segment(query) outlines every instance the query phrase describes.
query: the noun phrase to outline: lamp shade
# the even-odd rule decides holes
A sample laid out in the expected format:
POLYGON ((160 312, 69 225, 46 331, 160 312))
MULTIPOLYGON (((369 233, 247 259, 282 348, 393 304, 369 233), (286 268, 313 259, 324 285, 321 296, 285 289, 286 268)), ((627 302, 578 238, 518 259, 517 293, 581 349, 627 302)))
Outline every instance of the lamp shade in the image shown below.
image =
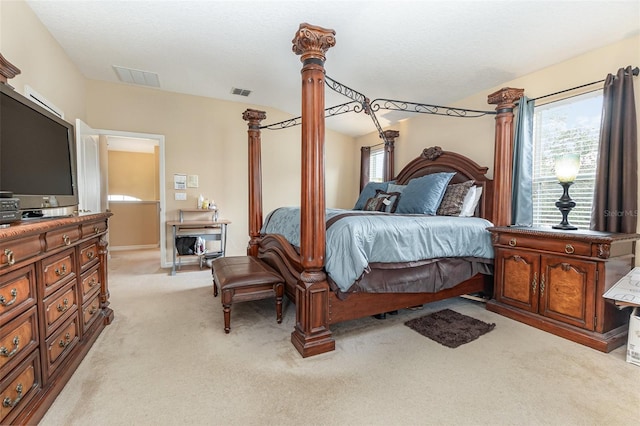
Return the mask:
POLYGON ((555 170, 557 179, 561 182, 574 182, 577 176, 580 166, 580 154, 565 154, 556 158, 555 163, 555 170))

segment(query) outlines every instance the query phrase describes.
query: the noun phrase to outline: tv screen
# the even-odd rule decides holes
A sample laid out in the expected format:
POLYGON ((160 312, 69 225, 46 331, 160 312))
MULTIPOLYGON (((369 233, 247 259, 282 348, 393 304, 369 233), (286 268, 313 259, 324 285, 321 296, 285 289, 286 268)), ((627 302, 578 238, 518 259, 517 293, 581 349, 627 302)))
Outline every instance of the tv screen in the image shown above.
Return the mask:
POLYGON ((5 85, 0 83, 0 191, 11 191, 20 201, 20 208, 24 210, 33 210, 74 206, 78 204, 75 168, 76 163, 74 130, 73 125, 17 93, 5 85))

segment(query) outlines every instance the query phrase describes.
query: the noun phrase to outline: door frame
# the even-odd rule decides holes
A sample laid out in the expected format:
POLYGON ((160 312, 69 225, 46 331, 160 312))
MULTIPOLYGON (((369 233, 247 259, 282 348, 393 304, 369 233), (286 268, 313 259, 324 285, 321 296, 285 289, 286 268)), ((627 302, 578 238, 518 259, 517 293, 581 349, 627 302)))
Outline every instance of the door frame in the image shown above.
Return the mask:
MULTIPOLYGON (((160 262, 162 269, 172 266, 166 259, 166 219, 165 215, 166 207, 165 163, 165 136, 160 134, 143 133, 102 129, 94 129, 98 134, 106 137, 111 136, 145 139, 156 141, 159 148, 159 178, 159 214, 160 262)), ((106 175, 102 177, 106 180, 106 175)), ((107 199, 107 209, 109 204, 107 199)), ((106 196, 108 196, 108 190, 106 196)))

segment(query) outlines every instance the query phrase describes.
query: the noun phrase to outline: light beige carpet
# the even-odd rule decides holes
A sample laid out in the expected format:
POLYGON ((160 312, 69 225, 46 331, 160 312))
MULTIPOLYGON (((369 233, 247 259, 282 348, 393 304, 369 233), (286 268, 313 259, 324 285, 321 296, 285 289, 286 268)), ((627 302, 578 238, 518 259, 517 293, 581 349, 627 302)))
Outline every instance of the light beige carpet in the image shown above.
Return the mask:
POLYGON ((486 311, 483 304, 459 298, 427 305, 420 311, 404 311, 383 321, 367 318, 333 326, 336 351, 303 360, 289 341, 295 317, 294 306, 286 303, 282 325, 275 322, 275 307, 271 300, 238 304, 232 308, 231 334, 224 335, 221 299, 212 297, 210 271, 186 266, 175 277, 159 268, 158 251, 113 252, 109 267, 112 307, 115 311, 115 322, 106 328, 40 424, 49 425, 637 425, 640 414, 640 367, 626 363, 624 346, 605 354, 486 311), (447 308, 496 325, 495 330, 453 350, 424 337, 404 325, 403 321, 447 308))

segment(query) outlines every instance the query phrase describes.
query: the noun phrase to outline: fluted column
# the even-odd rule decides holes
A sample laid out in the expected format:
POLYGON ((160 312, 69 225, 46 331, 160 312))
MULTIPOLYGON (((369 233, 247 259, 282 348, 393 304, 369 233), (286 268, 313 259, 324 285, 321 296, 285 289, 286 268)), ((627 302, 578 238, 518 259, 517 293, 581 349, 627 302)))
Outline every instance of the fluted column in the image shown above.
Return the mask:
POLYGON ((260 122, 266 118, 266 112, 252 109, 247 109, 243 114, 243 119, 248 122, 248 176, 249 208, 248 212, 249 234, 249 241, 246 253, 250 256, 257 256, 258 254, 260 232, 262 225, 263 218, 262 195, 261 145, 261 139, 260 122))
POLYGON ((514 112, 515 102, 523 95, 524 89, 502 88, 488 96, 488 103, 496 105, 497 114, 495 120, 495 144, 493 173, 494 189, 492 222, 497 226, 511 225, 512 181, 514 134, 514 112))
POLYGON ((296 287, 296 325, 292 335, 292 342, 303 357, 309 356, 333 350, 336 346, 329 329, 329 286, 323 269, 325 256, 325 178, 324 171, 325 131, 324 112, 325 104, 324 93, 325 89, 324 68, 325 54, 328 49, 335 45, 335 31, 303 23, 292 40, 294 53, 300 55, 303 65, 301 73, 302 83, 302 139, 301 232, 300 241, 301 263, 304 268, 296 287))
POLYGON ((396 130, 385 130, 383 133, 386 140, 384 148, 385 152, 384 168, 383 171, 384 181, 389 181, 393 179, 395 175, 394 166, 394 150, 395 140, 399 135, 400 132, 396 130))

